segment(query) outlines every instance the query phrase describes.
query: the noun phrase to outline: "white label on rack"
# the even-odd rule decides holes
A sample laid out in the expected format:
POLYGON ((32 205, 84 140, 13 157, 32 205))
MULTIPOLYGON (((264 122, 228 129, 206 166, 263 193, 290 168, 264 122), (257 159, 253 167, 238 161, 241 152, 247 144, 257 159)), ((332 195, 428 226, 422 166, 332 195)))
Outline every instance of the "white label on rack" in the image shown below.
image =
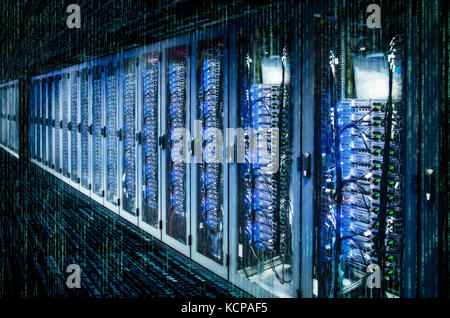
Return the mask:
POLYGON ((243 246, 242 244, 238 244, 238 256, 242 258, 243 256, 243 246))

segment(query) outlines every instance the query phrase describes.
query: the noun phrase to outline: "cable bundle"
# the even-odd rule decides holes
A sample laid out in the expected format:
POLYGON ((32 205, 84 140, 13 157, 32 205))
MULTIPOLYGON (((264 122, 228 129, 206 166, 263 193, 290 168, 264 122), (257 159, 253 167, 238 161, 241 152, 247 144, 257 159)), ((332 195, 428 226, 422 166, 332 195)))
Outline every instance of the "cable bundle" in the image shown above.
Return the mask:
POLYGON ((53 99, 52 101, 53 93, 53 82, 52 78, 48 78, 48 90, 47 88, 48 95, 47 93, 48 99, 48 128, 47 126, 48 132, 48 146, 47 151, 48 165, 51 167, 53 164, 53 130, 52 126, 53 106, 53 99))
POLYGON ((88 76, 86 68, 82 73, 80 88, 81 100, 81 111, 80 115, 81 119, 81 182, 84 187, 88 187, 89 183, 89 131, 88 94, 88 76))
POLYGON ((144 196, 143 200, 144 204, 144 217, 146 221, 155 226, 158 221, 158 135, 158 126, 159 122, 158 117, 158 64, 156 59, 155 63, 149 63, 143 73, 143 146, 144 168, 143 174, 144 182, 144 196))
MULTIPOLYGON (((41 118, 41 80, 38 80, 36 85, 36 138, 37 142, 36 149, 36 155, 39 161, 41 158, 41 126, 40 122, 41 118)), ((5 93, 6 101, 7 103, 8 97, 5 93)), ((6 140, 5 140, 6 145, 10 141, 6 140)), ((5 107, 7 107, 7 105, 5 102, 5 107)))
MULTIPOLYGON (((186 191, 185 187, 186 169, 185 163, 174 163, 170 157, 168 158, 170 171, 169 180, 169 189, 170 201, 168 215, 168 232, 171 236, 184 241, 186 236, 186 221, 185 217, 186 205, 186 191)), ((186 122, 185 96, 186 74, 186 70, 185 61, 171 61, 169 65, 168 75, 169 83, 169 127, 171 139, 170 150, 171 155, 174 150, 173 145, 181 140, 174 140, 173 132, 175 128, 185 128, 186 122)), ((182 157, 186 154, 178 153, 177 155, 182 157)))
POLYGON ((101 79, 101 74, 99 70, 95 70, 92 82, 92 113, 93 121, 93 153, 92 151, 93 159, 93 191, 98 194, 101 194, 102 190, 102 170, 103 150, 102 143, 103 139, 102 132, 103 125, 102 124, 102 102, 101 79))
MULTIPOLYGON (((67 74, 63 74, 62 85, 62 112, 61 116, 62 124, 62 164, 63 174, 67 176, 69 169, 69 157, 68 148, 69 144, 68 137, 68 96, 69 82, 67 78, 67 74)), ((42 102, 44 103, 44 96, 43 94, 42 102)), ((44 105, 43 109, 46 107, 44 105)), ((44 143, 43 148, 44 150, 44 143)))
MULTIPOLYGON (((46 129, 46 110, 47 104, 45 79, 42 82, 42 157, 45 162, 47 156, 46 147, 47 141, 46 134, 47 136, 46 129)), ((13 131, 15 132, 15 130, 13 127, 13 131)), ((13 140, 17 138, 15 136, 15 138, 13 140)))
POLYGON ((135 208, 136 182, 136 165, 135 161, 136 157, 135 152, 135 115, 136 81, 134 72, 131 72, 124 75, 124 89, 123 114, 124 120, 123 124, 124 134, 124 139, 123 143, 124 151, 124 181, 123 192, 128 203, 129 208, 128 212, 134 212, 135 208))
MULTIPOLYGON (((223 179, 221 163, 212 162, 207 163, 203 157, 203 162, 198 165, 199 193, 199 226, 200 230, 199 241, 199 251, 208 256, 221 261, 223 256, 222 246, 223 234, 223 222, 222 199, 223 194, 222 185, 223 179)), ((198 90, 199 110, 199 115, 202 122, 203 138, 202 149, 211 144, 216 144, 217 141, 214 135, 207 136, 206 131, 209 129, 214 128, 222 130, 223 124, 222 82, 223 70, 223 45, 218 45, 214 47, 208 48, 201 52, 199 63, 200 63, 198 90)), ((217 153, 210 153, 209 155, 216 157, 217 153)), ((214 149, 221 155, 221 149, 214 149)))
MULTIPOLYGON (((61 133, 59 124, 61 119, 60 112, 60 78, 56 76, 54 83, 54 103, 55 107, 54 111, 55 129, 55 169, 58 173, 61 167, 60 160, 61 155, 60 136, 61 133)), ((39 133, 38 131, 38 140, 40 140, 39 133)))
POLYGON ((117 138, 116 134, 117 130, 117 73, 116 69, 111 64, 112 71, 108 70, 106 77, 106 85, 105 89, 106 97, 106 145, 107 149, 106 176, 106 199, 111 202, 116 203, 117 201, 117 156, 118 152, 117 145, 117 138))
POLYGON ((78 133, 77 129, 78 117, 78 80, 77 76, 71 76, 71 82, 70 80, 71 90, 70 102, 71 108, 71 118, 70 120, 72 124, 71 135, 71 179, 75 182, 77 182, 78 174, 78 133))

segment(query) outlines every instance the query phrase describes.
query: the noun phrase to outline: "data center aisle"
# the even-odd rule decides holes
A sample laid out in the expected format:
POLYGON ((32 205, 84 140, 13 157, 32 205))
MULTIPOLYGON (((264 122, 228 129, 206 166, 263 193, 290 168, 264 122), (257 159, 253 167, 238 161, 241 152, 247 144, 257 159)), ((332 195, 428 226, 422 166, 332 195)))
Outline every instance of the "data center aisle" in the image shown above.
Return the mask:
POLYGON ((142 231, 36 166, 16 159, 1 149, 0 152, 0 298, 16 297, 25 298, 48 297, 204 297, 246 297, 245 293, 172 250, 142 231), (81 268, 81 289, 69 289, 66 285, 67 274, 66 269, 69 264, 78 264, 81 268))

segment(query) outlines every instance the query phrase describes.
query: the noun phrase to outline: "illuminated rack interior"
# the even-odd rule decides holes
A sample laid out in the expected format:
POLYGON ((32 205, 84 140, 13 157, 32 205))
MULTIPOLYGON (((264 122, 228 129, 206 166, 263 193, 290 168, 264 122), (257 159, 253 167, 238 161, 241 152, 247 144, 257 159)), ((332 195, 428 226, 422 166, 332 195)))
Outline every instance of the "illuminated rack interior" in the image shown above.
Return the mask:
MULTIPOLYGON (((223 38, 219 38, 214 41, 208 42, 200 42, 198 45, 198 56, 197 60, 198 66, 198 117, 202 124, 202 150, 215 141, 217 137, 214 133, 216 128, 223 132, 223 96, 221 83, 223 82, 224 64, 224 47, 223 38)), ((204 160, 198 166, 198 199, 199 203, 198 212, 199 219, 198 224, 199 238, 198 236, 197 248, 200 253, 222 264, 224 256, 223 245, 224 234, 223 223, 223 168, 221 162, 211 162, 204 160)), ((214 153, 208 153, 205 155, 214 158, 221 157, 223 153, 215 149, 214 153)))
POLYGON ((144 68, 142 72, 143 108, 142 136, 143 150, 142 157, 143 155, 143 192, 143 221, 155 227, 158 227, 159 217, 159 197, 158 192, 159 188, 158 183, 159 178, 158 173, 159 166, 158 163, 158 140, 159 134, 158 130, 159 120, 158 115, 159 99, 158 95, 159 75, 159 55, 156 51, 155 53, 149 53, 143 56, 144 64, 144 68))
POLYGON ((136 63, 136 58, 129 58, 123 62, 122 80, 123 90, 123 155, 122 180, 122 199, 125 211, 131 214, 136 214, 136 145, 135 141, 136 133, 136 84, 136 71, 135 67, 136 63))
POLYGON ((105 88, 106 102, 105 100, 106 108, 106 167, 106 200, 115 205, 118 205, 118 179, 117 181, 118 173, 118 143, 117 139, 118 125, 118 113, 117 109, 118 103, 118 69, 116 63, 111 62, 107 64, 106 73, 106 83, 105 88))
POLYGON ((183 138, 181 135, 177 136, 177 129, 186 128, 187 120, 186 95, 187 57, 187 45, 168 49, 167 73, 168 81, 167 90, 168 102, 167 119, 168 123, 167 136, 173 136, 169 146, 169 151, 166 158, 167 167, 167 198, 168 204, 167 208, 166 229, 168 235, 183 243, 187 243, 187 225, 186 182, 187 168, 185 163, 172 160, 172 158, 184 158, 185 154, 182 148, 174 148, 179 138, 183 138))
POLYGON ((271 33, 267 30, 256 30, 250 37, 242 36, 239 60, 241 67, 240 80, 240 124, 246 131, 244 140, 247 145, 244 156, 244 161, 239 168, 239 234, 239 275, 282 297, 290 297, 294 292, 293 288, 292 213, 292 188, 291 179, 293 139, 292 132, 292 109, 290 64, 291 52, 290 40, 286 36, 286 25, 277 25, 277 32, 271 33))
POLYGON ((343 43, 336 43, 332 32, 337 32, 331 22, 316 26, 321 34, 319 42, 323 51, 317 58, 317 89, 321 95, 320 105, 319 136, 321 159, 317 184, 318 207, 320 211, 318 218, 318 297, 396 297, 400 295, 402 272, 402 248, 404 237, 404 203, 403 138, 404 118, 402 92, 402 44, 398 35, 390 37, 390 43, 380 29, 372 33, 363 28, 352 30, 347 40, 356 43, 351 50, 343 47, 343 43), (381 288, 373 288, 376 279, 381 288), (373 278, 372 273, 380 273, 379 278, 373 278))

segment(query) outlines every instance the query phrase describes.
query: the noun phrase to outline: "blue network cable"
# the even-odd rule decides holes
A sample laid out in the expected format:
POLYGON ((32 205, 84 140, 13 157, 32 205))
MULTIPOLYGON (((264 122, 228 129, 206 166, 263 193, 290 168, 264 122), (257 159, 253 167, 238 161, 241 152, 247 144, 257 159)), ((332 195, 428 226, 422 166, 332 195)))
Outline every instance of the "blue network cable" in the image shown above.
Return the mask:
POLYGON ((45 124, 46 118, 46 108, 47 104, 46 93, 46 87, 43 82, 42 89, 42 156, 45 161, 46 156, 47 158, 46 147, 47 140, 46 137, 46 122, 45 124))
POLYGON ((88 85, 88 74, 86 69, 82 71, 81 78, 80 90, 81 108, 80 112, 81 124, 81 182, 84 187, 89 187, 89 124, 88 85))
POLYGON ((71 136, 71 179, 76 183, 78 179, 78 137, 77 125, 78 121, 78 80, 76 76, 72 76, 70 84, 71 86, 71 94, 70 98, 71 112, 71 121, 72 125, 71 136))
POLYGON ((67 78, 67 74, 63 74, 62 87, 63 87, 62 92, 62 154, 63 174, 67 176, 69 167, 69 158, 68 147, 69 143, 68 136, 68 95, 69 81, 67 78))
POLYGON ((107 145, 106 180, 107 185, 106 192, 106 199, 111 202, 116 203, 117 201, 117 155, 118 153, 116 131, 117 133, 117 71, 115 67, 110 64, 108 70, 106 77, 106 86, 105 90, 106 96, 106 147, 107 145))
POLYGON ((55 123, 55 148, 54 146, 55 154, 55 169, 58 173, 60 169, 60 156, 61 152, 60 141, 60 128, 59 124, 61 119, 60 114, 60 78, 56 76, 54 84, 54 111, 55 117, 54 115, 55 123))
POLYGON ((147 222, 151 222, 152 226, 156 224, 158 219, 158 132, 158 63, 150 63, 143 73, 143 155, 144 167, 143 171, 144 189, 144 196, 143 200, 144 206, 144 216, 147 222))
POLYGON ((101 74, 98 69, 94 74, 92 83, 93 91, 92 93, 93 97, 92 106, 93 128, 93 153, 92 151, 93 159, 93 189, 96 194, 101 194, 102 190, 102 171, 103 150, 102 143, 103 139, 102 132, 103 125, 102 124, 102 103, 101 80, 101 74))
MULTIPOLYGON (((186 168, 184 163, 174 163, 169 156, 168 160, 170 172, 169 177, 169 189, 168 193, 169 197, 168 224, 168 232, 171 236, 180 240, 185 241, 186 233, 186 218, 185 214, 186 208, 186 191, 185 186, 186 168)), ((175 128, 185 128, 186 120, 185 89, 186 91, 186 70, 185 61, 180 61, 174 60, 169 63, 168 75, 169 97, 168 113, 169 111, 169 135, 172 136, 172 133, 175 128)), ((173 147, 174 139, 170 146, 170 157, 175 149, 173 147)))
POLYGON ((124 134, 123 147, 124 152, 123 156, 124 160, 124 186, 123 188, 124 196, 128 203, 129 212, 134 212, 135 208, 136 185, 135 140, 135 103, 136 85, 135 72, 130 72, 132 73, 125 74, 123 82, 124 84, 124 103, 123 114, 124 120, 123 124, 124 134))
POLYGON ((53 129, 52 125, 53 115, 53 81, 50 77, 48 80, 48 95, 47 93, 48 99, 48 125, 47 130, 48 128, 48 152, 47 156, 48 160, 48 164, 50 167, 54 164, 53 159, 53 129))

